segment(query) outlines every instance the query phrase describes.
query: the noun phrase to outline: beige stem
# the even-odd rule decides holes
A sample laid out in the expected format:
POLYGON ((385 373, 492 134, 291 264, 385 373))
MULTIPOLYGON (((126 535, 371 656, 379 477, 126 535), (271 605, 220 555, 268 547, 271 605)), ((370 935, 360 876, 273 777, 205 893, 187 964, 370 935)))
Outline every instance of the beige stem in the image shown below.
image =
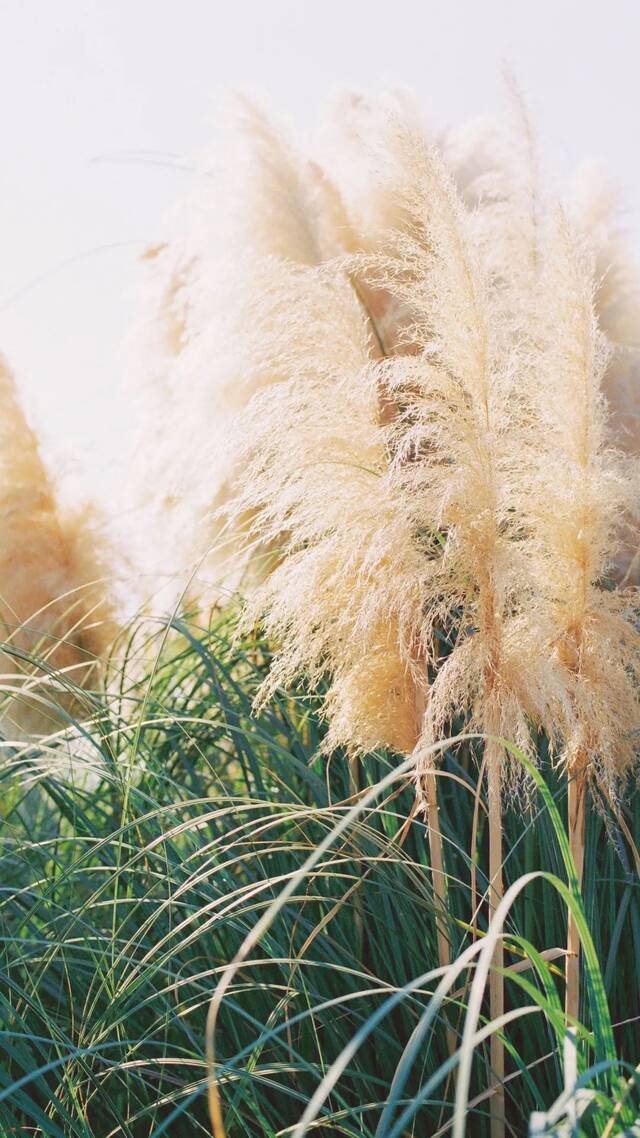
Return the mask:
MULTIPOLYGON (((577 926, 573 914, 569 910, 568 921, 566 970, 565 1010, 567 1021, 567 1033, 565 1051, 565 1089, 572 1090, 577 1079, 577 1054, 575 1030, 570 1026, 572 1020, 579 1020, 580 990, 580 940, 577 926)), ((570 850, 576 871, 579 889, 582 889, 584 854, 586 784, 580 774, 574 774, 568 781, 568 831, 570 850)))
MULTIPOLYGON (((492 918, 502 898, 503 888, 501 772, 502 748, 497 744, 488 740, 486 759, 488 786, 489 830, 489 909, 492 918)), ((495 1030, 491 1036, 490 1051, 491 1079, 491 1138, 505 1138, 505 1098, 504 1093, 505 1059, 504 1045, 500 1034, 495 1030)), ((503 940, 500 936, 496 943, 489 983, 490 1017, 494 1021, 504 1015, 504 979, 502 973, 504 962, 503 940)))
MULTIPOLYGON (((359 959, 363 959, 364 941, 364 904, 361 890, 356 890, 354 898, 354 922, 356 937, 356 942, 358 946, 359 959)), ((353 755, 349 757, 349 799, 355 802, 361 789, 361 778, 360 761, 357 756, 353 755)))
MULTIPOLYGON (((446 879, 444 866, 443 845, 439 819, 437 777, 434 772, 428 770, 423 781, 432 883, 437 910, 436 917, 436 929, 439 967, 448 968, 451 961, 450 945, 447 934, 446 913, 446 879)), ((416 687, 416 718, 417 738, 419 739, 422 732, 426 703, 426 692, 416 687)), ((451 1056, 456 1050, 456 1036, 452 1027, 447 1025, 447 1040, 448 1051, 451 1056)))
POLYGON ((439 820, 439 810, 437 798, 437 776, 432 772, 428 772, 425 778, 426 813, 427 817, 429 847, 433 886, 438 912, 436 921, 439 966, 448 967, 450 963, 450 949, 444 917, 446 913, 446 884, 443 855, 443 846, 439 820))
MULTIPOLYGON (((451 962, 450 946, 447 933, 446 908, 447 891, 444 865, 442 836, 440 828, 437 795, 437 776, 432 772, 427 772, 424 783, 432 884, 437 908, 436 925, 438 956, 439 967, 448 968, 451 962)), ((446 1032, 447 1048, 450 1056, 456 1052, 456 1034, 452 1026, 447 1021, 446 1032)))

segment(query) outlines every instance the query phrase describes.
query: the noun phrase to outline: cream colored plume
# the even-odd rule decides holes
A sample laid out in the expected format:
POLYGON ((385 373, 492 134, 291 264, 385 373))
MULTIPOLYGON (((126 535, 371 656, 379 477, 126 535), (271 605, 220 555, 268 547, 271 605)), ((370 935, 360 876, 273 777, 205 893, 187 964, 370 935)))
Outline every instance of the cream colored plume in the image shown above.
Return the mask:
MULTIPOLYGON (((416 634, 423 657, 433 658, 432 628, 457 629, 456 648, 446 660, 438 662, 425 717, 425 742, 441 736, 455 714, 466 710, 470 728, 511 738, 530 751, 530 672, 540 670, 538 632, 531 604, 534 548, 520 514, 523 458, 531 448, 531 410, 521 391, 519 347, 510 337, 504 302, 504 280, 487 265, 474 215, 468 212, 436 146, 429 147, 409 126, 391 121, 388 146, 394 190, 403 218, 402 228, 390 237, 388 255, 371 259, 369 272, 412 312, 411 356, 392 360, 388 379, 400 412, 389 429, 396 503, 413 519, 413 543, 423 557, 424 574, 416 634)), ((499 784, 504 757, 494 756, 499 784)))
MULTIPOLYGON (((611 440, 622 452, 632 457, 640 458, 640 265, 630 254, 628 237, 622 224, 620 195, 598 168, 588 167, 583 170, 574 190, 574 216, 576 224, 591 248, 595 263, 595 303, 600 325, 610 341, 610 354, 602 382, 610 413, 609 429, 611 440)), ((619 549, 613 570, 617 579, 640 585, 640 492, 623 519, 623 529, 619 537, 619 549)))
MULTIPOLYGON (((133 492, 140 505, 142 542, 139 562, 149 576, 149 595, 159 574, 169 582, 168 597, 187 586, 197 596, 218 583, 246 583, 244 555, 218 531, 212 514, 225 496, 227 480, 232 475, 226 444, 230 421, 255 392, 281 379, 281 360, 246 335, 264 298, 265 262, 313 266, 350 243, 339 197, 318 167, 300 158, 281 130, 247 100, 236 100, 220 121, 212 162, 202 165, 194 190, 180 206, 168 242, 147 254, 147 316, 138 331, 132 378, 135 388, 140 389, 141 431, 133 492), (199 583, 189 586, 189 571, 198 565, 199 583), (149 512, 154 520, 147 530, 149 512)), ((282 320, 277 302, 271 305, 270 319, 282 320)))
POLYGON ((62 721, 55 710, 58 705, 71 709, 75 702, 64 688, 88 683, 115 633, 105 595, 104 570, 96 555, 96 533, 87 515, 66 518, 60 515, 53 488, 41 460, 36 437, 25 419, 10 371, 0 360, 0 407, 2 412, 0 432, 0 619, 2 635, 2 723, 5 736, 27 731, 48 732, 60 727, 62 721), (57 679, 48 678, 54 669, 62 675, 57 679))
POLYGON ((410 644, 416 624, 423 567, 411 540, 411 522, 395 504, 380 412, 380 367, 368 317, 346 271, 340 266, 318 270, 273 263, 265 267, 265 299, 247 335, 282 360, 281 380, 255 396, 239 420, 236 442, 240 476, 227 511, 228 520, 251 517, 250 538, 255 544, 277 548, 277 565, 252 596, 251 615, 265 614, 268 632, 282 645, 263 696, 303 672, 314 682, 329 679, 328 703, 331 725, 328 746, 342 744, 355 751, 382 745, 409 750, 417 738, 410 644), (271 306, 277 303, 282 318, 271 319, 271 306))
POLYGON ((598 281, 593 251, 560 210, 550 224, 541 289, 540 352, 536 360, 538 409, 544 444, 536 470, 531 472, 530 509, 540 548, 537 586, 553 632, 553 659, 548 666, 565 690, 563 709, 557 708, 557 721, 563 725, 565 747, 563 758, 572 774, 597 778, 611 795, 616 793, 625 774, 635 763, 640 706, 639 696, 640 640, 636 625, 638 601, 637 590, 607 588, 607 580, 618 559, 625 520, 638 509, 640 492, 640 458, 623 454, 611 444, 617 439, 610 430, 611 410, 605 394, 615 348, 606 339, 596 312, 598 281))

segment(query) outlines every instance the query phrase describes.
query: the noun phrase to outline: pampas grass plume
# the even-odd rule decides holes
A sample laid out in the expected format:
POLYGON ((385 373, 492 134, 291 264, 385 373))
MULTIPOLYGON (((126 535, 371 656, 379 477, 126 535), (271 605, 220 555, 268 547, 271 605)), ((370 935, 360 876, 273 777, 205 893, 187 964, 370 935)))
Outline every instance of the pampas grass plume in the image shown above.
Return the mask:
POLYGON ((3 709, 6 732, 49 732, 60 724, 50 705, 66 699, 51 688, 46 675, 54 670, 65 674, 73 687, 85 685, 114 637, 115 627, 104 581, 105 566, 99 562, 97 532, 86 513, 65 517, 59 509, 53 487, 40 456, 37 440, 23 413, 12 376, 5 362, 0 360, 0 403, 2 412, 0 434, 0 616, 4 649, 2 654, 5 687, 12 696, 3 709))

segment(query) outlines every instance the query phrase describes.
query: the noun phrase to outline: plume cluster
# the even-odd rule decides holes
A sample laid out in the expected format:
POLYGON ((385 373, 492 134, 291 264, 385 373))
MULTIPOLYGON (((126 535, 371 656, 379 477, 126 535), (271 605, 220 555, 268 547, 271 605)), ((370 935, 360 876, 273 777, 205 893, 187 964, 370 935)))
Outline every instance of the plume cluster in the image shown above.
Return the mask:
POLYGON ((145 484, 154 486, 159 525, 195 535, 193 542, 175 542, 193 562, 209 551, 210 574, 249 591, 248 619, 262 618, 279 648, 264 696, 301 672, 327 688, 328 743, 359 751, 383 744, 404 752, 439 735, 459 711, 472 728, 511 739, 531 751, 532 727, 543 727, 567 764, 583 764, 614 788, 633 760, 638 668, 634 583, 639 532, 638 453, 640 287, 618 227, 614 195, 592 174, 563 205, 541 180, 534 133, 515 93, 510 124, 483 122, 440 136, 426 129, 408 97, 343 96, 328 110, 309 160, 262 113, 243 101, 225 122, 234 145, 225 171, 206 171, 175 223, 175 236, 151 257, 153 346, 138 358, 163 398, 162 428, 187 415, 171 456, 158 440, 156 476, 144 469, 145 484), (438 646, 448 635, 456 647, 443 656, 438 646))
POLYGON ((63 516, 59 510, 53 488, 42 461, 35 436, 25 418, 10 371, 0 359, 0 403, 2 414, 0 433, 0 624, 2 632, 3 730, 9 737, 21 732, 50 732, 60 725, 54 708, 70 702, 59 675, 64 674, 70 689, 85 684, 115 633, 103 582, 105 570, 97 558, 96 530, 86 512, 80 516, 63 516))

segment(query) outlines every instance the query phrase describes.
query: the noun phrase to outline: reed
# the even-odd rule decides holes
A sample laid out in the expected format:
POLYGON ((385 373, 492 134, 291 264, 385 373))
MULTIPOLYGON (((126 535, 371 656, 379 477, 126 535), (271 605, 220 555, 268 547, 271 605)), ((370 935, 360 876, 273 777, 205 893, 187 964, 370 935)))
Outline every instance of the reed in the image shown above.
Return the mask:
MULTIPOLYGON (((636 760, 636 733, 639 714, 640 637, 637 626, 637 591, 615 586, 609 574, 616 565, 627 520, 637 508, 639 461, 612 447, 604 388, 611 362, 611 348, 598 322, 596 307, 597 286, 593 250, 586 247, 561 210, 550 223, 546 245, 540 351, 536 363, 545 448, 530 484, 530 508, 541 551, 537 561, 539 601, 548 621, 550 654, 547 668, 557 691, 548 733, 562 736, 559 756, 569 779, 568 826, 571 847, 579 882, 582 878, 586 800, 590 784, 610 801, 617 803, 636 760)), ((574 920, 570 914, 567 946, 566 1009, 569 1034, 579 1012, 579 942, 574 920)), ((572 1086, 576 1079, 575 1048, 570 1038, 567 1078, 572 1086)))

